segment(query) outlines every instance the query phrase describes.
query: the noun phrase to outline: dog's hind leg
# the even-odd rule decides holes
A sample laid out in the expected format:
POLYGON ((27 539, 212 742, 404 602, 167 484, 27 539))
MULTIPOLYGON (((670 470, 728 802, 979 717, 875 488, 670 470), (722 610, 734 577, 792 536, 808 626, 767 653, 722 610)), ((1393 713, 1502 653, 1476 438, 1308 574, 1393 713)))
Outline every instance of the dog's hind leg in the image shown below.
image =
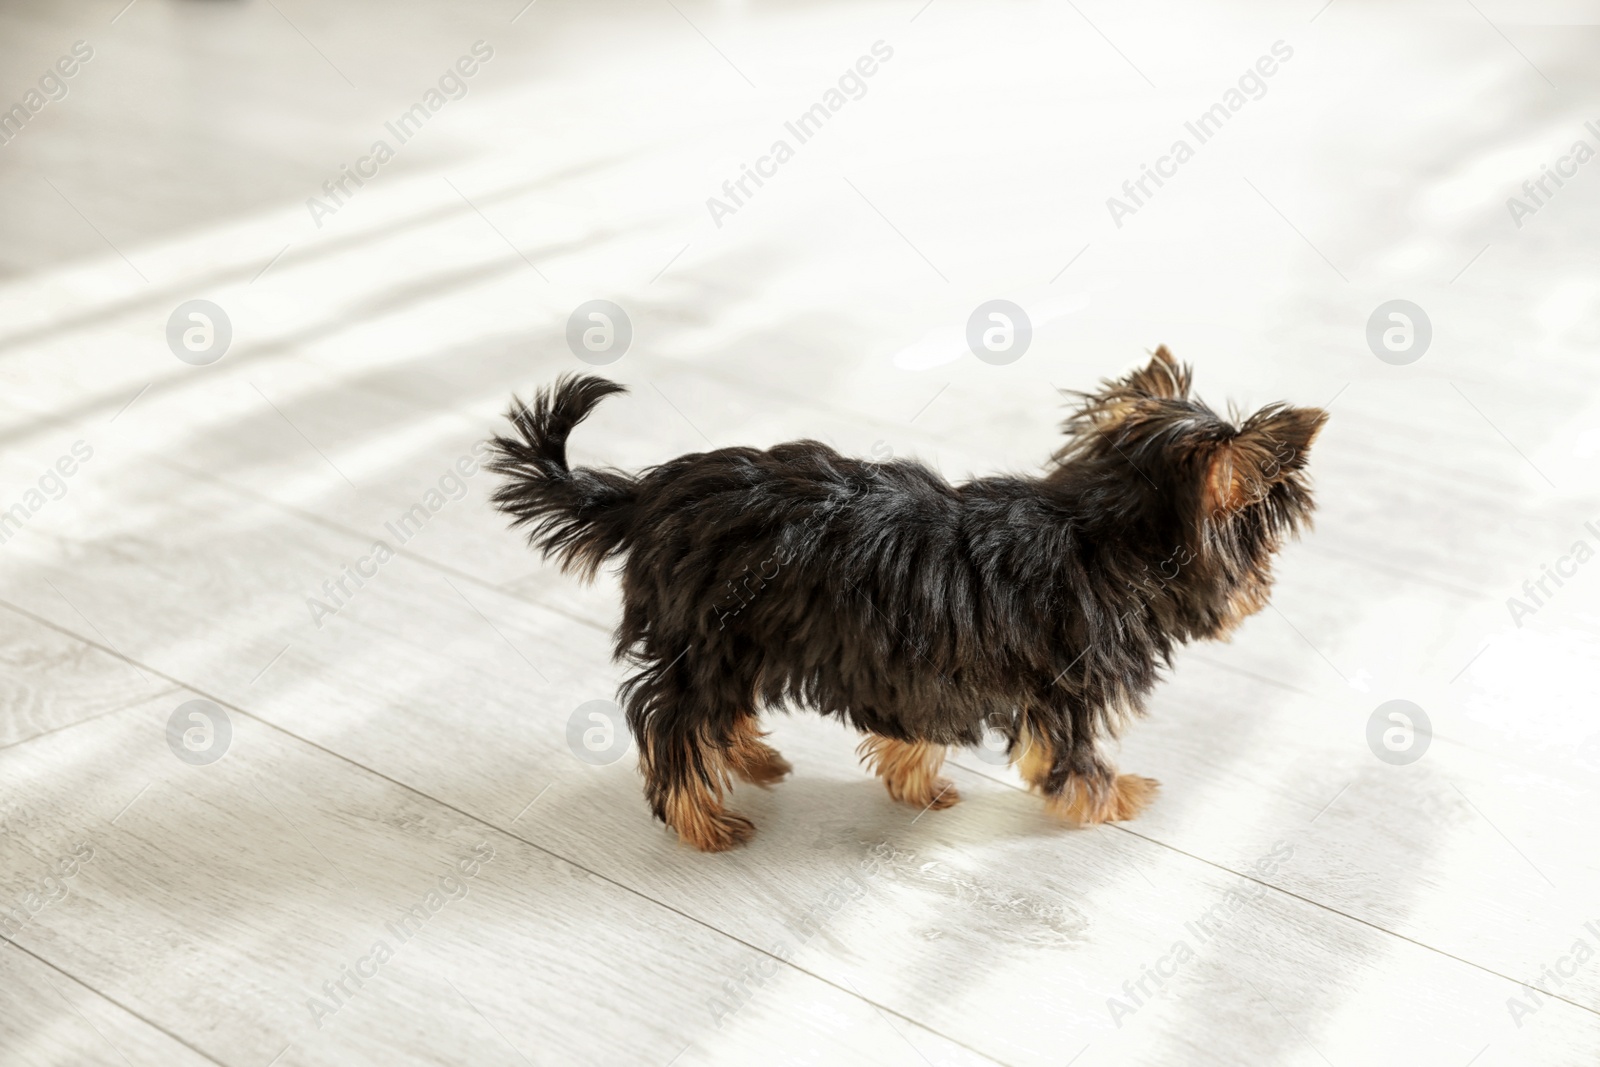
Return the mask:
POLYGON ((950 807, 961 799, 953 783, 938 774, 946 755, 947 746, 920 741, 904 742, 877 734, 869 734, 858 747, 858 754, 884 782, 891 798, 924 809, 942 809, 950 807))
POLYGON ((792 770, 792 765, 774 748, 761 740, 766 735, 760 730, 755 714, 747 714, 736 720, 732 740, 726 751, 726 761, 733 774, 742 780, 766 788, 784 779, 792 770))
POLYGON ((640 769, 645 779, 645 794, 654 814, 676 832, 682 841, 704 852, 724 851, 746 842, 755 830, 748 819, 724 809, 723 798, 733 775, 748 762, 748 756, 734 757, 733 751, 750 752, 748 743, 741 749, 734 715, 722 715, 707 696, 695 693, 683 684, 689 673, 673 674, 672 667, 646 670, 625 685, 628 721, 638 747, 640 769))
POLYGON ((1101 756, 1092 742, 1076 745, 1064 744, 1058 739, 1032 731, 1023 723, 1011 752, 1012 761, 1025 781, 1044 796, 1047 808, 1053 814, 1081 826, 1133 819, 1153 800, 1160 786, 1156 780, 1135 775, 1119 774, 1101 756))
POLYGON ((655 815, 675 831, 682 841, 704 852, 724 851, 748 841, 755 827, 747 818, 725 810, 723 799, 732 769, 726 746, 690 733, 664 729, 651 731, 648 740, 641 744, 641 768, 646 780, 646 795, 655 815))

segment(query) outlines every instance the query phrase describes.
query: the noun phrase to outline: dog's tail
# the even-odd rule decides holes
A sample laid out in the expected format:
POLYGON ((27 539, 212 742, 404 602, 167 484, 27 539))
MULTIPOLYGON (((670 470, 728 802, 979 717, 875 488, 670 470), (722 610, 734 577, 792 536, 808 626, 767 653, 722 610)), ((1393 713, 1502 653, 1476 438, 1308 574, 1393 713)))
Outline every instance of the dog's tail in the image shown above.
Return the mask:
POLYGON ((562 568, 591 579, 604 561, 624 548, 637 486, 636 480, 621 471, 568 467, 566 445, 569 434, 607 396, 628 391, 622 385, 591 375, 563 375, 550 387, 538 390, 529 406, 515 397, 507 414, 519 436, 495 436, 491 442, 492 457, 485 468, 507 478, 491 498, 497 509, 513 517, 512 527, 526 527, 530 544, 559 559, 562 568))

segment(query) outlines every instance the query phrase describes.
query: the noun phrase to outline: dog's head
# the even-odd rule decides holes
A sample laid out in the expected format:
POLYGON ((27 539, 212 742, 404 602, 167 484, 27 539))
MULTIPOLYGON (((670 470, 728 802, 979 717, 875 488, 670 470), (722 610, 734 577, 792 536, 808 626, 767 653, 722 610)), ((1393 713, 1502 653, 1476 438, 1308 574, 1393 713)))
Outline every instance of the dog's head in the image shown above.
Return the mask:
POLYGON ((1325 410, 1270 404, 1248 417, 1223 417, 1191 394, 1192 372, 1161 346, 1147 365, 1120 379, 1107 380, 1097 392, 1074 394, 1080 402, 1064 426, 1069 440, 1055 456, 1057 478, 1103 498, 1095 507, 1122 522, 1133 553, 1158 559, 1157 574, 1139 578, 1186 601, 1193 627, 1207 636, 1223 636, 1247 616, 1264 607, 1271 582, 1271 557, 1285 540, 1309 524, 1314 504, 1306 471, 1309 449, 1327 418, 1325 410))

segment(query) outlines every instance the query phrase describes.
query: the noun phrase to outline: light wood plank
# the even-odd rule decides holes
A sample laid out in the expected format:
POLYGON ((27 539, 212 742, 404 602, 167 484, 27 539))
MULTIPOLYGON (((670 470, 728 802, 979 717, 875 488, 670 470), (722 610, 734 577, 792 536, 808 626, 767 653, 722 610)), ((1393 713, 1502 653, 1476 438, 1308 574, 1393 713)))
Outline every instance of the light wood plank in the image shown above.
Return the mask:
POLYGON ((59 1064, 153 1067, 201 1065, 214 1062, 28 953, 9 944, 0 953, 0 1046, 5 1049, 7 1062, 29 1067, 59 1064))
POLYGON ((87 845, 65 896, 38 912, 15 934, 17 942, 226 1064, 291 1063, 516 1061, 741 1063, 780 1049, 781 1062, 881 1062, 904 1057, 907 1041, 934 1063, 991 1063, 903 1019, 887 1019, 878 1008, 513 837, 236 713, 226 754, 204 767, 180 762, 168 748, 165 726, 176 700, 165 698, 4 751, 5 774, 60 813, 53 827, 4 839, 6 898, 25 892, 55 858, 87 845), (715 1005, 726 981, 770 970, 772 990, 718 1021, 715 1005))
MULTIPOLYGON (((813 871, 809 891, 781 890, 782 906, 755 912, 772 917, 746 931, 749 908, 699 910, 716 897, 709 883, 721 869, 675 849, 637 807, 637 782, 625 762, 604 769, 605 791, 593 795, 590 772, 565 751, 564 716, 596 693, 592 676, 605 657, 605 638, 596 630, 576 630, 540 617, 539 609, 475 588, 469 606, 424 565, 387 573, 327 627, 323 643, 305 641, 262 679, 259 696, 232 666, 222 670, 210 652, 169 640, 139 651, 164 657, 165 669, 191 676, 215 676, 218 694, 247 703, 286 727, 463 809, 500 823, 516 817, 547 783, 555 783, 535 807, 530 838, 757 944, 784 936, 784 915, 803 914, 834 887, 813 871), (531 731, 524 724, 529 702, 548 725, 531 731), (484 641, 493 633, 479 609, 506 635, 511 644, 484 641), (466 783, 451 768, 475 763, 481 771, 466 783), (384 730, 354 729, 355 721, 372 721, 381 709, 384 730), (328 708, 349 706, 357 720, 329 719, 328 708), (454 709, 476 688, 466 721, 454 709), (680 887, 653 867, 662 863, 686 884, 680 887), (365 695, 353 705, 349 696, 359 688, 365 695), (504 690, 509 679, 520 701, 504 690), (418 639, 436 626, 435 637, 418 639)), ((768 875, 775 858, 802 856, 834 816, 816 814, 840 803, 847 821, 865 801, 891 818, 905 819, 854 766, 844 737, 817 743, 798 780, 771 798, 756 796, 753 810, 766 831, 748 873, 762 875, 763 893, 807 879, 792 859, 768 875), (853 786, 849 795, 830 792, 823 784, 830 775, 853 786)), ((1489 983, 1477 1003, 1500 1011, 1528 957, 1550 942, 1527 940, 1515 928, 1502 935, 1506 907, 1542 896, 1524 872, 1500 865, 1497 882, 1475 911, 1460 912, 1464 899, 1459 891, 1435 900, 1456 910, 1419 926, 1393 908, 1372 918, 1438 941, 1416 966, 1466 967, 1447 958, 1453 952, 1479 964, 1464 981, 1489 983)), ((1216 834, 1230 813, 1274 811, 1271 800, 1285 789, 1273 779, 1223 778, 1231 794, 1206 794, 1217 778, 1190 776, 1173 783, 1189 795, 1210 796, 1219 816, 1199 834, 1180 817, 1169 844, 1242 872, 1287 829, 1292 843, 1338 783, 1299 791, 1302 802, 1293 825, 1240 821, 1244 837, 1216 834)), ((1276 879, 1276 883, 1364 918, 1371 911, 1369 894, 1341 895, 1341 852, 1369 836, 1366 821, 1329 818, 1315 832, 1342 832, 1336 851, 1302 847, 1309 871, 1302 880, 1276 879)), ((183 501, 193 501, 192 521, 179 522, 198 565, 205 567, 206 544, 221 544, 207 532, 205 514, 229 514, 238 523, 238 504, 223 507, 226 490, 172 473, 155 493, 167 515, 183 501)), ((262 564, 298 568, 299 546, 335 536, 261 505, 245 504, 252 528, 261 528, 262 564)), ((258 566, 254 581, 212 591, 203 600, 171 606, 174 636, 206 619, 218 621, 272 591, 272 578, 258 566)), ((1009 1020, 1016 1045, 975 1045, 1004 1060, 1033 1055, 1062 1037, 1052 1027, 1028 1037, 1025 1018, 1009 1020)), ((1226 884, 1205 884, 1215 868, 1203 868, 1172 899, 1194 902, 1225 894, 1226 884)), ((1477 870, 1499 842, 1480 831, 1465 850, 1451 854, 1452 862, 1477 870)), ((1417 857, 1439 844, 1434 826, 1416 824, 1400 847, 1417 857)), ((1082 836, 1056 832, 1055 838, 1028 836, 1027 847, 1046 850, 1054 840, 1079 865, 1082 836)), ((1104 1010, 1104 988, 1081 991, 1079 1025, 1104 1010)), ((1212 675, 1221 684, 1220 714, 1234 713, 1235 676, 1212 675)), ((918 1018, 919 995, 903 990, 895 1008, 918 1018)), ((780 735, 794 754, 790 730, 805 735, 802 720, 783 726, 780 735)), ((127 573, 112 587, 138 590, 141 578, 127 573)), ((837 980, 856 979, 840 960, 817 963, 841 968, 837 980)), ((1106 859, 1120 872, 1119 889, 1127 889, 1127 866, 1106 859)), ((1160 841, 1164 823, 1153 815, 1148 829, 1160 841)), ((1583 998, 1593 998, 1592 982, 1580 975, 1583 998)), ((884 840, 882 832, 859 840, 858 848, 884 840)), ((1033 820, 1040 820, 1032 801, 1018 799, 1033 820)), ((137 523, 140 511, 123 501, 124 514, 137 523)), ((1199 759, 1215 760, 1216 749, 1202 745, 1199 759)), ((1363 926, 1318 937, 1347 938, 1363 926)), ((999 1007, 987 1001, 978 1016, 987 1018, 999 1007)), ((1014 999, 1015 974, 1001 984, 1014 999)), ((1000 896, 1027 898, 1019 889, 1005 889, 1000 896)), ((928 973, 928 964, 908 965, 911 973, 928 973)), ((1480 769, 1469 781, 1495 781, 1480 769)), ((1294 918, 1297 938, 1309 916, 1294 918)), ((1138 769, 1167 773, 1167 763, 1138 769)), ((244 607, 246 619, 264 617, 244 607)), ((972 1044, 983 1035, 963 1035, 972 1044)))
POLYGON ((0 747, 25 741, 40 734, 59 729, 173 689, 170 683, 142 674, 137 667, 56 632, 8 615, 0 619, 0 660, 5 668, 0 673, 0 747))

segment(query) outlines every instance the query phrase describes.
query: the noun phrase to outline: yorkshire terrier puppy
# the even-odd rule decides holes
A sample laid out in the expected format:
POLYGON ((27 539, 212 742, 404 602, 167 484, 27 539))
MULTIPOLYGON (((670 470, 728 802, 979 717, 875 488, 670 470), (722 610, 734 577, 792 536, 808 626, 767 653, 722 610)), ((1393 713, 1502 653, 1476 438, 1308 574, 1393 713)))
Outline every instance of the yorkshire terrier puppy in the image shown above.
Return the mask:
POLYGON ((1154 798, 1155 780, 1115 772, 1102 747, 1142 705, 1178 644, 1226 635, 1268 601, 1273 553, 1310 522, 1313 502, 1305 470, 1308 450, 1327 417, 1323 410, 1272 404, 1244 420, 1224 418, 1190 395, 1191 373, 1162 347, 1147 366, 1078 399, 1064 427, 1066 442, 1037 477, 992 476, 953 486, 921 462, 855 460, 815 440, 685 455, 640 472, 568 467, 566 439, 600 400, 625 388, 601 377, 569 375, 508 412, 517 436, 496 436, 489 469, 506 477, 493 502, 564 568, 590 579, 607 560, 620 557, 624 605, 614 653, 638 669, 620 687, 652 811, 692 847, 715 852, 744 842, 754 826, 723 806, 733 778, 766 786, 792 769, 757 726, 762 707, 808 705, 865 733, 860 750, 895 799, 923 809, 953 805, 958 792, 939 773, 948 746, 979 744, 986 726, 1004 735, 1013 764, 1056 814, 1080 825, 1132 818, 1154 798))

